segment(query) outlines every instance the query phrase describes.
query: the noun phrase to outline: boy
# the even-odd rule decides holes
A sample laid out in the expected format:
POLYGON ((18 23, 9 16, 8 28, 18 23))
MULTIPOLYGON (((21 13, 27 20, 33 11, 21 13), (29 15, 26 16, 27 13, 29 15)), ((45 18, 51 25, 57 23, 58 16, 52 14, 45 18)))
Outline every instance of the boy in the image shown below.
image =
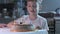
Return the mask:
MULTIPOLYGON (((20 24, 21 21, 23 25, 23 23, 27 24, 31 24, 35 25, 36 29, 38 26, 39 28, 49 30, 47 23, 47 20, 46 19, 42 17, 37 14, 37 0, 27 0, 27 5, 26 5, 28 13, 30 14, 26 15, 25 15, 18 19, 14 21, 15 22, 18 24, 20 24)), ((13 21, 12 23, 11 21, 8 25, 8 27, 11 27, 13 25, 13 21)))

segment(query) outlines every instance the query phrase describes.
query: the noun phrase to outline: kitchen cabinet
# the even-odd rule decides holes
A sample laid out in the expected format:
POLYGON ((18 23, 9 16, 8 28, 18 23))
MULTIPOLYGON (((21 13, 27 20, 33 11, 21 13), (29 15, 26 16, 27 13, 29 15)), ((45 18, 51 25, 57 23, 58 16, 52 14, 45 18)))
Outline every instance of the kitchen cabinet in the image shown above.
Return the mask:
POLYGON ((60 16, 58 17, 54 17, 55 21, 55 34, 60 34, 60 16))

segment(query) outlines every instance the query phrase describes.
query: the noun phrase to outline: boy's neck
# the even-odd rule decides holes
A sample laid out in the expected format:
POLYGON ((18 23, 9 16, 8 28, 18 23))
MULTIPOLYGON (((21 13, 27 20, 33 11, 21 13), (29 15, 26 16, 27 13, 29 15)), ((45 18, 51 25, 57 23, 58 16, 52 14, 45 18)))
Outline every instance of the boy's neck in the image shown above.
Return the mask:
POLYGON ((37 15, 29 15, 29 17, 31 20, 35 20, 37 17, 37 15))

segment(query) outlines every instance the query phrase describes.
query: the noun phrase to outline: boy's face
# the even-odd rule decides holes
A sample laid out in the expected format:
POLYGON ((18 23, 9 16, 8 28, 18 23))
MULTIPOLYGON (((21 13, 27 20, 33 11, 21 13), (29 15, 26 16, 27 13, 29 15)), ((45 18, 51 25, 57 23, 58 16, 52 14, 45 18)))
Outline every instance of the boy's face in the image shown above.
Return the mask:
POLYGON ((28 3, 27 1, 27 9, 29 14, 36 14, 37 12, 37 8, 36 10, 37 7, 36 2, 29 1, 28 3))

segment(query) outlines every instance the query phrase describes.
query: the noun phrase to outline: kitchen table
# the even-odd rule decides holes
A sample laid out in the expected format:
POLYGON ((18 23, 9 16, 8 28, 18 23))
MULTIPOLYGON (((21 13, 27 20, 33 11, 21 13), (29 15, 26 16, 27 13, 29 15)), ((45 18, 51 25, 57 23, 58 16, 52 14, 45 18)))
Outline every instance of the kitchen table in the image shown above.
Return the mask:
POLYGON ((47 34, 49 33, 45 30, 44 29, 40 30, 33 31, 27 32, 12 32, 11 33, 10 28, 0 28, 0 34, 47 34))

